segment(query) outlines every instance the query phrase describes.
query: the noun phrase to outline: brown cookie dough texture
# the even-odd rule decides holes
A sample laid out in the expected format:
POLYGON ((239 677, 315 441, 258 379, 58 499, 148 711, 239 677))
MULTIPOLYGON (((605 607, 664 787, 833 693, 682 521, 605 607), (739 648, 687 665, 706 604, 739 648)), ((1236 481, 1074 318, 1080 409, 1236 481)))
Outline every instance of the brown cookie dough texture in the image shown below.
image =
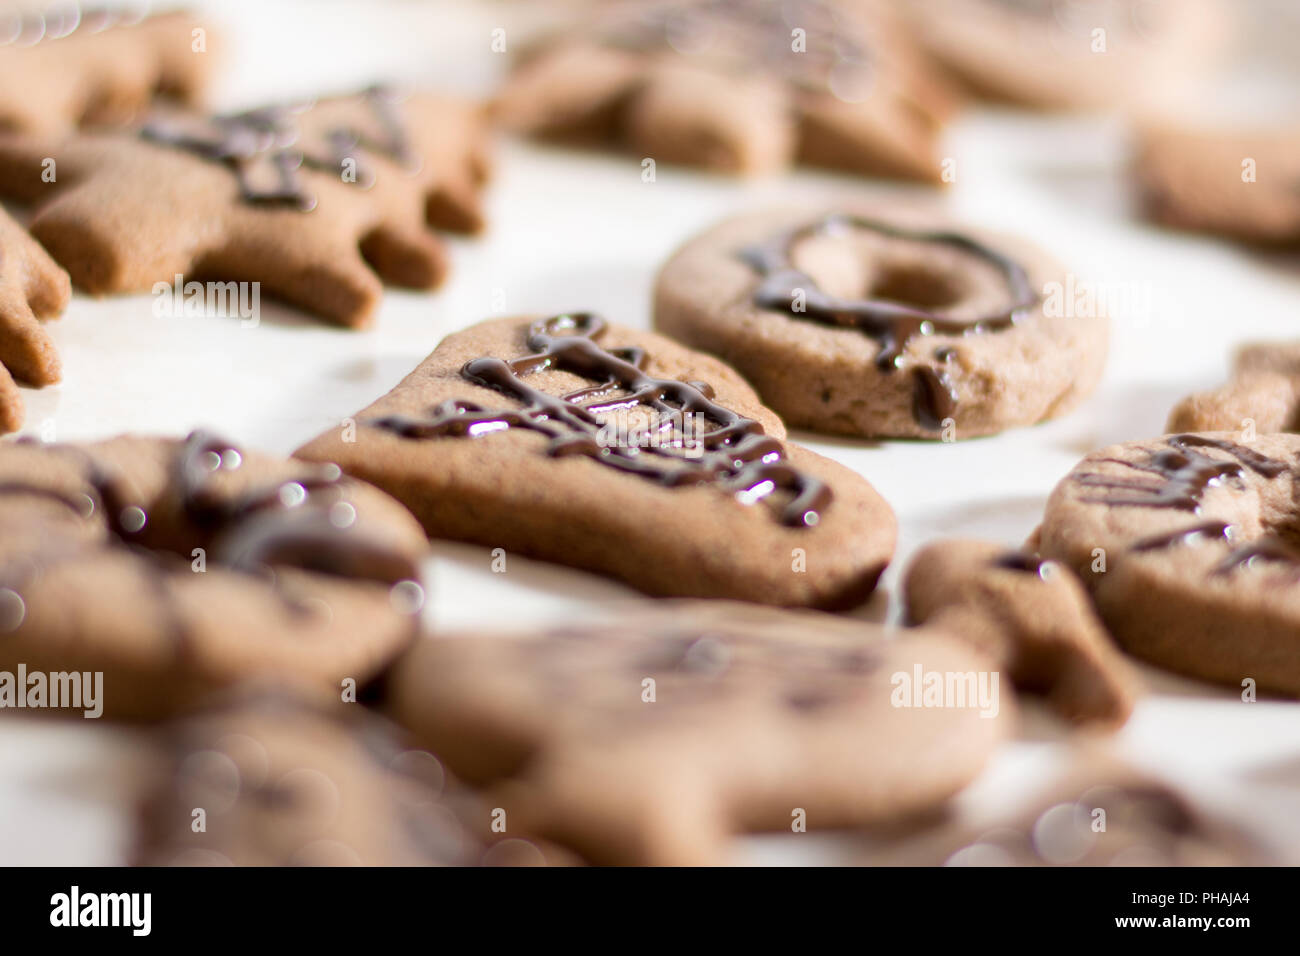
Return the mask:
POLYGON ((189 103, 199 103, 207 86, 214 58, 210 25, 187 13, 173 12, 141 19, 123 11, 82 9, 80 3, 50 4, 43 15, 0 9, 0 130, 48 135, 64 133, 77 126, 123 124, 138 118, 158 95, 189 103), (196 50, 195 30, 203 30, 203 50, 196 50))
POLYGON ((356 705, 326 705, 263 692, 237 695, 214 708, 165 728, 165 767, 141 807, 137 863, 148 865, 203 866, 387 866, 468 865, 477 862, 482 849, 456 818, 454 784, 433 754, 405 746, 402 737, 384 721, 356 705))
POLYGON ((232 116, 208 118, 184 113, 159 114, 142 131, 72 135, 64 138, 0 137, 0 192, 35 206, 30 230, 84 291, 97 295, 151 290, 156 284, 188 279, 261 282, 263 291, 341 325, 361 328, 372 322, 385 282, 412 288, 434 288, 442 281, 447 267, 445 246, 429 227, 474 233, 483 225, 478 193, 487 174, 486 133, 476 106, 423 92, 405 95, 377 87, 362 93, 294 107, 272 107, 232 116), (55 159, 55 181, 47 182, 45 158, 55 159))
POLYGON ((1137 678, 1099 622, 1085 588, 1064 566, 988 542, 947 540, 925 547, 910 563, 904 581, 905 605, 910 623, 930 626, 964 639, 994 661, 999 669, 1009 674, 1018 691, 1041 694, 1062 717, 1083 726, 1110 729, 1120 727, 1130 716, 1137 691, 1137 678))
POLYGON ((126 436, 87 445, 43 445, 25 442, 0 444, 0 670, 103 672, 104 713, 117 718, 151 718, 192 708, 200 694, 250 676, 271 675, 282 684, 316 687, 341 696, 346 678, 364 685, 416 634, 420 599, 417 562, 428 547, 418 525, 396 501, 328 466, 313 466, 244 451, 202 432, 184 441, 126 436))
POLYGON ((1247 130, 1150 127, 1139 133, 1133 165, 1144 213, 1156 222, 1176 228, 1211 233, 1251 243, 1290 245, 1300 244, 1300 126, 1282 129, 1247 130))
POLYGON ((617 146, 657 161, 689 164, 732 173, 767 173, 799 162, 874 175, 939 182, 937 143, 943 121, 954 106, 949 88, 929 71, 890 9, 880 2, 825 0, 786 6, 755 0, 656 0, 611 4, 525 52, 495 102, 495 115, 508 127, 544 137, 617 146))
POLYGON ((55 318, 65 309, 70 297, 69 276, 54 263, 43 249, 0 208, 0 432, 16 431, 23 423, 23 402, 15 381, 34 386, 42 386, 58 382, 61 376, 61 362, 50 339, 39 320, 55 318))
POLYGON ((756 830, 787 830, 802 819, 810 830, 898 820, 938 807, 974 777, 1010 728, 1014 713, 1005 694, 996 716, 981 717, 978 705, 939 707, 894 706, 899 674, 939 672, 974 676, 990 666, 983 657, 944 635, 924 629, 890 640, 879 627, 813 613, 681 601, 625 620, 523 636, 470 635, 422 641, 390 673, 385 707, 462 779, 488 787, 487 802, 503 811, 507 833, 553 840, 598 863, 694 865, 726 863, 730 834, 756 830))
POLYGON ((610 575, 652 595, 727 597, 777 605, 852 606, 867 598, 893 552, 897 526, 892 511, 867 481, 845 467, 785 441, 785 427, 735 372, 716 360, 659 336, 610 324, 595 316, 578 313, 541 319, 524 317, 488 321, 447 337, 430 356, 389 394, 299 450, 298 457, 332 462, 386 490, 409 507, 431 536, 467 541, 610 575), (685 447, 634 448, 630 431, 601 439, 595 424, 645 423, 650 432, 679 420, 680 400, 710 409, 697 429, 697 459, 686 458, 685 447), (537 390, 549 409, 471 377, 473 368, 504 368, 512 361, 522 370, 496 383, 537 390), (537 335, 577 351, 545 356, 537 335))
POLYGON ((1221 0, 984 0, 927 0, 899 5, 911 21, 922 49, 974 93, 991 99, 1039 109, 1092 109, 1163 101, 1183 93, 1187 77, 1219 56, 1232 23, 1221 0))
POLYGON ((1300 431, 1300 342, 1268 342, 1245 345, 1238 350, 1234 360, 1231 381, 1217 389, 1188 396, 1172 409, 1166 428, 1168 432, 1252 430, 1257 433, 1292 432, 1300 431))
POLYGON ((1067 753, 1066 766, 1014 811, 1002 814, 978 828, 962 821, 879 844, 862 862, 867 865, 912 866, 1225 866, 1266 865, 1275 861, 1245 831, 1216 814, 1196 806, 1188 796, 1146 772, 1123 763, 1106 752, 1085 748, 1067 753))
POLYGON ((1032 545, 1042 557, 1060 561, 1080 574, 1112 636, 1130 653, 1170 670, 1233 686, 1300 695, 1300 555, 1292 548, 1297 520, 1296 460, 1300 452, 1300 435, 1260 435, 1246 445, 1238 433, 1178 434, 1112 446, 1089 455, 1053 491, 1032 545))
POLYGON ((788 425, 826 433, 871 437, 968 438, 1055 418, 1075 408, 1095 387, 1103 370, 1109 331, 1105 315, 1078 315, 1065 267, 1024 241, 956 225, 923 210, 883 202, 857 203, 826 210, 787 209, 748 214, 726 221, 683 245, 662 268, 654 288, 654 327, 688 345, 716 355, 736 368, 788 425), (781 259, 778 267, 760 268, 754 259, 781 259), (883 316, 862 319, 868 310, 883 316))

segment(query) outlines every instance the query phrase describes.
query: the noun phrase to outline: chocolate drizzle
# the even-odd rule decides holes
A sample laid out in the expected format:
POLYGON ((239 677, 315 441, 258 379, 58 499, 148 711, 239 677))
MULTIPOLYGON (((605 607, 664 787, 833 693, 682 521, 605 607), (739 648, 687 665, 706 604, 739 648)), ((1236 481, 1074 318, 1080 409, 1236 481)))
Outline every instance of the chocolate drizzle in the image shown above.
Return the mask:
POLYGON ((1192 434, 1180 434, 1167 437, 1167 449, 1154 452, 1146 451, 1146 460, 1133 462, 1112 458, 1099 460, 1115 463, 1155 477, 1151 480, 1086 472, 1075 475, 1077 482, 1086 487, 1128 492, 1123 495, 1107 494, 1079 499, 1085 502, 1111 505, 1168 508, 1198 512, 1201 499, 1206 489, 1226 481, 1241 482, 1246 467, 1265 478, 1272 479, 1291 470, 1288 464, 1262 455, 1249 448, 1230 441, 1192 434), (1225 461, 1201 453, 1197 448, 1212 448, 1232 454, 1238 461, 1225 461))
POLYGON ((303 168, 340 174, 347 159, 356 163, 354 184, 366 189, 375 182, 375 173, 360 162, 357 152, 377 153, 409 169, 417 164, 398 106, 397 94, 385 87, 374 86, 363 91, 359 98, 369 112, 372 128, 368 130, 350 126, 338 126, 325 131, 322 144, 302 144, 297 117, 313 108, 314 104, 268 107, 208 118, 200 128, 159 120, 146 124, 139 133, 145 140, 189 151, 207 160, 226 164, 238 178, 242 199, 252 205, 283 206, 309 212, 316 204, 316 197, 308 190, 298 171, 303 168), (255 182, 256 177, 265 178, 269 168, 272 185, 255 182))
POLYGON ((251 573, 278 564, 326 574, 393 584, 419 576, 410 558, 372 538, 352 532, 355 512, 337 493, 329 503, 311 497, 325 490, 339 491, 342 472, 336 465, 323 465, 300 477, 250 491, 232 500, 215 496, 209 480, 218 470, 238 468, 243 459, 239 451, 213 434, 198 430, 189 436, 175 465, 181 508, 190 526, 201 531, 211 542, 212 559, 219 565, 251 573), (332 504, 343 504, 342 511, 333 511, 332 504))
POLYGON ((166 551, 189 559, 193 548, 202 547, 213 564, 248 573, 260 573, 272 566, 292 566, 321 573, 393 584, 419 576, 412 560, 384 543, 353 531, 355 512, 339 493, 342 473, 335 465, 317 466, 312 473, 256 489, 230 500, 213 492, 211 478, 219 470, 236 470, 242 463, 242 455, 234 446, 207 432, 195 431, 183 443, 173 464, 175 507, 181 519, 177 528, 158 528, 143 504, 135 501, 121 479, 77 446, 54 446, 60 451, 75 454, 83 465, 87 492, 74 496, 28 482, 0 483, 0 493, 32 495, 53 499, 87 520, 98 513, 118 544, 158 557, 166 551), (328 502, 311 496, 328 489, 336 492, 328 502))
POLYGON ((1211 573, 1216 576, 1226 576, 1238 571, 1255 567, 1265 563, 1281 565, 1291 571, 1291 578, 1300 578, 1300 555, 1275 538, 1266 538, 1234 550, 1221 561, 1211 573))
MULTIPOLYGON (((1269 536, 1233 549, 1210 571, 1211 577, 1222 577, 1266 563, 1284 566, 1293 572, 1291 577, 1300 579, 1300 554, 1276 537, 1269 536)), ((1204 523, 1143 539, 1132 546, 1134 552, 1143 553, 1162 550, 1172 547, 1186 545, 1198 540, 1225 543, 1233 541, 1233 526, 1221 521, 1209 521, 1204 523)))
MULTIPOLYGON (((740 257, 762 277, 754 292, 755 306, 827 325, 855 329, 875 340, 881 346, 875 362, 879 371, 890 372, 910 365, 905 352, 913 338, 934 335, 963 335, 1004 330, 1023 320, 1039 299, 1030 286, 1028 275, 1018 263, 965 235, 956 232, 911 230, 858 216, 831 214, 813 223, 780 234, 767 241, 741 249, 740 257), (805 239, 851 229, 868 230, 893 239, 946 245, 993 264, 1007 281, 1010 303, 1005 310, 967 320, 949 318, 935 312, 888 299, 842 298, 823 291, 809 275, 793 264, 794 246, 805 239)), ((955 413, 959 398, 945 366, 956 356, 956 350, 945 346, 932 353, 936 365, 913 365, 913 416, 922 427, 936 431, 955 413)))
POLYGON ((1051 562, 1021 551, 1007 551, 993 559, 993 567, 1046 578, 1046 570, 1051 562))
POLYGON ((476 437, 505 428, 523 428, 549 437, 551 456, 583 455, 610 467, 671 487, 714 484, 749 504, 785 491, 792 497, 779 511, 784 524, 801 527, 815 526, 833 497, 829 488, 819 480, 790 466, 781 443, 765 434, 761 425, 714 402, 707 385, 652 377, 643 370, 647 357, 641 349, 605 349, 596 342, 606 328, 603 318, 587 313, 557 315, 534 323, 528 330, 527 345, 536 352, 511 361, 486 356, 469 362, 460 371, 466 380, 495 390, 522 404, 519 409, 490 410, 471 402, 451 400, 440 403, 426 420, 393 415, 366 423, 407 438, 476 437), (602 414, 645 407, 656 415, 655 429, 663 439, 647 447, 621 447, 602 440, 602 414), (597 383, 561 396, 552 395, 527 385, 527 375, 545 369, 567 372, 597 383), (686 427, 685 414, 701 415, 709 426, 691 446, 686 427))
POLYGON ((793 85, 824 93, 837 69, 869 70, 871 54, 858 38, 841 28, 839 12, 820 0, 801 0, 794 4, 757 0, 680 0, 656 5, 630 16, 620 11, 597 29, 597 38, 607 45, 649 54, 665 50, 723 58, 743 70, 780 71, 793 85), (804 48, 797 53, 792 47, 792 29, 803 29, 804 48))
POLYGON ((1150 552, 1188 544, 1198 540, 1207 540, 1230 541, 1232 534, 1232 526, 1223 521, 1209 521, 1204 523, 1143 539, 1134 544, 1132 550, 1139 552, 1150 552))

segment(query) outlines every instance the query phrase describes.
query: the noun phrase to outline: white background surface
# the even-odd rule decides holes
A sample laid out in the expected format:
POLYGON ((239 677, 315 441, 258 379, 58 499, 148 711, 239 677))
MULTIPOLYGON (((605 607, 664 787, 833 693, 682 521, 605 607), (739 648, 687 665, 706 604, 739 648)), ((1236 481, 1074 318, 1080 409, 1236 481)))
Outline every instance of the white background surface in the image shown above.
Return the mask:
MULTIPOLYGON (((64 385, 25 393, 29 433, 51 428, 57 440, 99 439, 125 430, 175 434, 208 425, 249 446, 283 454, 386 392, 449 332, 490 316, 497 295, 510 313, 595 309, 620 322, 648 328, 650 286, 658 264, 689 235, 733 211, 866 189, 861 181, 801 171, 788 180, 740 182, 660 165, 656 183, 641 182, 639 158, 575 153, 503 140, 490 197, 490 231, 478 241, 455 241, 452 280, 435 296, 389 291, 373 332, 334 330, 291 310, 263 302, 261 326, 244 329, 235 318, 154 318, 148 295, 95 301, 79 295, 52 331, 65 363, 64 385)), ((947 204, 966 220, 1030 236, 1058 255, 1079 277, 1114 287, 1133 282, 1150 304, 1114 318, 1111 359, 1103 385, 1082 410, 1059 422, 963 444, 872 443, 793 436, 866 475, 892 504, 902 525, 898 558, 865 616, 895 616, 897 573, 917 546, 942 535, 980 536, 1018 545, 1034 528, 1050 489, 1085 453, 1106 444, 1158 434, 1175 399, 1223 380, 1232 344, 1258 337, 1296 338, 1300 320, 1300 256, 1265 256, 1206 239, 1165 234, 1134 220, 1123 173, 1124 125, 1115 118, 1045 118, 978 109, 954 124, 943 151, 959 163, 947 204)), ((205 5, 229 42, 215 105, 230 108, 392 79, 485 93, 506 59, 489 51, 489 29, 504 25, 512 42, 531 4, 240 1, 205 5)), ((1300 841, 1300 711, 1281 700, 1244 705, 1233 690, 1211 688, 1144 669, 1153 690, 1112 744, 1120 753, 1183 788, 1192 800, 1227 812, 1296 858, 1300 841)), ((0 717, 0 863, 117 863, 126 859, 135 779, 148 756, 146 732, 83 721, 0 717)), ((485 548, 436 543, 430 567, 430 624, 442 628, 569 620, 640 599, 622 585, 512 556, 507 575, 493 575, 485 548)), ((976 818, 1022 801, 1061 757, 1066 735, 1047 714, 1031 712, 1020 736, 961 799, 962 810, 976 818)), ((737 847, 741 862, 800 862, 843 858, 848 845, 821 838, 750 838, 737 847)), ((1280 90, 1249 74, 1229 90, 1248 100, 1280 90)))

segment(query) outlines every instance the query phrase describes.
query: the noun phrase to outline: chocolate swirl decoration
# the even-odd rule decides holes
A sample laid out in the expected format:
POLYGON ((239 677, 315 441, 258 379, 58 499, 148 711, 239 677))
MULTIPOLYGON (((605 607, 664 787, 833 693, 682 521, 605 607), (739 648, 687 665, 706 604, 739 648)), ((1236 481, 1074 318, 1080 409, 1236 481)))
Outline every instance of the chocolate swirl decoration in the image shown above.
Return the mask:
MULTIPOLYGON (((752 295, 756 307, 836 327, 857 329, 876 341, 881 346, 875 362, 881 372, 892 372, 907 366, 906 349, 914 338, 935 335, 967 335, 1007 329, 1022 321, 1038 300, 1021 265, 964 234, 944 231, 916 231, 859 216, 831 214, 813 223, 781 233, 768 241, 742 249, 739 256, 762 278, 752 295), (853 229, 867 230, 894 239, 946 245, 989 262, 1005 276, 1010 302, 1004 310, 967 320, 949 318, 932 311, 886 299, 842 298, 823 291, 807 273, 795 267, 792 257, 795 246, 806 239, 853 229), (797 289, 803 292, 803 310, 796 310, 797 289)), ((944 366, 957 354, 953 348, 938 348, 932 355, 938 364, 913 366, 913 417, 924 429, 937 430, 954 414, 960 400, 944 366)))
POLYGON ((469 361, 460 372, 466 380, 495 390, 522 404, 518 409, 490 410, 471 402, 451 400, 440 403, 426 420, 393 415, 365 423, 407 438, 475 437, 505 428, 523 428, 550 437, 549 455, 583 455, 609 467, 671 487, 712 484, 730 492, 747 505, 786 491, 792 498, 779 510, 783 523, 797 527, 816 526, 833 496, 825 483, 788 465, 782 443, 764 433, 762 425, 712 401, 712 388, 706 384, 654 378, 643 371, 647 356, 640 348, 606 350, 596 342, 607 326, 601 317, 587 313, 557 315, 534 323, 528 330, 527 345, 536 352, 511 361, 488 356, 469 361), (648 447, 605 447, 600 440, 602 414, 644 406, 657 414, 657 429, 670 439, 648 447), (568 372, 597 383, 562 396, 553 396, 528 385, 525 380, 530 373, 546 369, 568 372), (701 414, 713 427, 698 436, 698 458, 685 455, 685 414, 701 414))
POLYGON ((1145 474, 1155 476, 1155 481, 1139 477, 1110 476, 1092 472, 1077 474, 1076 481, 1085 487, 1105 489, 1099 496, 1080 498, 1083 502, 1122 506, 1156 507, 1198 512, 1205 489, 1226 480, 1240 483, 1246 467, 1265 478, 1275 478, 1291 470, 1287 463, 1270 458, 1242 445, 1227 440, 1192 434, 1177 434, 1166 438, 1167 449, 1147 453, 1146 461, 1133 462, 1113 457, 1099 460, 1120 464, 1145 474), (1232 454, 1238 461, 1226 461, 1203 454, 1197 448, 1213 448, 1232 454))
POLYGON ((207 118, 200 127, 158 119, 145 125, 139 133, 144 140, 192 152, 206 160, 225 163, 238 179, 243 200, 254 205, 287 207, 306 212, 315 208, 317 200, 303 182, 298 170, 305 168, 340 174, 345 160, 357 162, 355 184, 364 189, 375 183, 375 173, 360 163, 357 152, 380 154, 409 169, 418 165, 398 107, 398 95, 384 86, 372 86, 359 94, 378 133, 344 125, 325 131, 323 144, 303 144, 296 117, 312 109, 312 104, 266 107, 238 113, 207 118), (274 183, 265 186, 255 180, 264 176, 268 166, 274 183))

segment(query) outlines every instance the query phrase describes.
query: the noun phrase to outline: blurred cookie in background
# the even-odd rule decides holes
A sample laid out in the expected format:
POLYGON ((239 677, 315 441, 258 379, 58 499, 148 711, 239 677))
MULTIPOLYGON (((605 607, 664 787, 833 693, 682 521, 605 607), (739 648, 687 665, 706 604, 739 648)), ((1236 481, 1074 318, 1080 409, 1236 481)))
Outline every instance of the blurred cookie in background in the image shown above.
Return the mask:
POLYGON ((187 12, 169 12, 147 17, 125 10, 68 3, 41 6, 0 3, 0 131, 57 134, 78 126, 121 125, 141 117, 156 97, 166 97, 194 106, 202 101, 215 61, 209 24, 187 12))
POLYGON ((615 147, 654 159, 739 174, 774 172, 800 162, 872 175, 932 182, 941 181, 937 140, 955 99, 946 82, 934 76, 889 6, 878 2, 843 3, 839 0, 778 4, 750 0, 634 0, 597 6, 585 20, 532 45, 521 56, 496 101, 496 115, 505 126, 539 137, 615 147))
POLYGON ((1300 246, 1300 114, 1288 125, 1238 129, 1220 126, 1150 126, 1138 133, 1133 167, 1143 213, 1154 222, 1178 229, 1209 233, 1249 243, 1300 246))
POLYGON ((1218 58, 1231 34, 1229 10, 1217 0, 928 0, 924 3, 898 4, 907 13, 922 47, 976 95, 1034 109, 1089 109, 1132 106, 1171 95, 1218 58))

